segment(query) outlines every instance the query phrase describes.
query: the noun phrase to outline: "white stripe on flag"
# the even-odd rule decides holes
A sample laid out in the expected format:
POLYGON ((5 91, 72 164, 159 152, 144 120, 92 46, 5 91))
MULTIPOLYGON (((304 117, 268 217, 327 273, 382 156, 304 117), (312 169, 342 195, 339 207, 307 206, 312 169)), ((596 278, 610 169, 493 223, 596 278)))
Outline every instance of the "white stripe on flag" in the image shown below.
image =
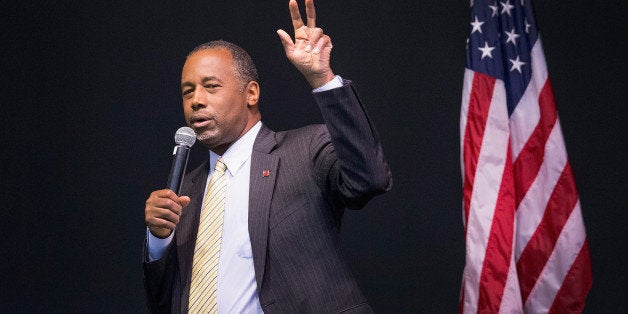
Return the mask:
POLYGON ((477 165, 470 205, 466 238, 467 250, 465 276, 467 283, 465 289, 466 301, 470 302, 467 306, 473 311, 477 311, 478 293, 481 274, 494 213, 505 164, 509 142, 509 135, 508 116, 504 83, 496 79, 488 115, 487 121, 477 165))

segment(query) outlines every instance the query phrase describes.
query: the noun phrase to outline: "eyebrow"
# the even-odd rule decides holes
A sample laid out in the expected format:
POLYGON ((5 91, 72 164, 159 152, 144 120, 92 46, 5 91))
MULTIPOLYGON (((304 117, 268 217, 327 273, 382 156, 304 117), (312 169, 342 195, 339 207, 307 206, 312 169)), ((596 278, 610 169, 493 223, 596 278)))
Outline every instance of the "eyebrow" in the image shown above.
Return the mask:
MULTIPOLYGON (((208 82, 209 81, 216 81, 220 83, 224 83, 218 77, 214 76, 210 76, 202 78, 201 82, 204 83, 208 82)), ((189 81, 188 81, 181 83, 181 85, 182 88, 187 87, 193 87, 195 84, 189 81)))

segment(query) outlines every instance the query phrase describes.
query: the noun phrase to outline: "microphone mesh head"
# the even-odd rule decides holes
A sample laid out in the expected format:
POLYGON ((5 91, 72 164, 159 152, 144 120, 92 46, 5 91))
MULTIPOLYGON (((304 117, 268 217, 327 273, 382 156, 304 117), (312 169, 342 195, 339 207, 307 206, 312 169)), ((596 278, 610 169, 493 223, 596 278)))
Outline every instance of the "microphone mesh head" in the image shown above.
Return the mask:
POLYGON ((189 147, 190 147, 195 143, 196 139, 196 135, 194 131, 190 128, 188 127, 181 127, 176 131, 175 136, 175 143, 178 145, 183 145, 189 147))

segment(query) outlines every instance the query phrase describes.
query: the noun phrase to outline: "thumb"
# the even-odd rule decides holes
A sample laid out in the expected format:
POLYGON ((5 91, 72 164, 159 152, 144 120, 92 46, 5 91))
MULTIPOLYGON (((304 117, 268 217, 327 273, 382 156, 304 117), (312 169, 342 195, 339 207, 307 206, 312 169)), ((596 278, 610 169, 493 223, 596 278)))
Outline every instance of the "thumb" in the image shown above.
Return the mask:
POLYGON ((285 30, 280 29, 276 31, 279 36, 285 51, 287 53, 292 50, 293 50, 294 46, 294 44, 289 34, 284 31, 285 30))
POLYGON ((182 207, 186 207, 190 202, 191 201, 189 197, 187 196, 182 196, 180 197, 179 198, 179 202, 182 207))

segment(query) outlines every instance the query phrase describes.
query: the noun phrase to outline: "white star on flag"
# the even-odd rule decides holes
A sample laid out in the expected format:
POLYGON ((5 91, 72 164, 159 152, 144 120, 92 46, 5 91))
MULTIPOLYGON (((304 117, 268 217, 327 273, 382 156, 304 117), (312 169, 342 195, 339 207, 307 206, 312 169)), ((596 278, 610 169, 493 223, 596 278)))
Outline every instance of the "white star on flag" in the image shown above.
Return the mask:
POLYGON ((494 5, 489 5, 489 7, 492 11, 491 17, 494 17, 498 15, 498 7, 496 2, 495 1, 494 5))
POLYGON ((483 58, 487 56, 491 58, 492 58, 492 50, 496 49, 493 47, 488 46, 488 44, 489 43, 485 42, 485 46, 484 47, 480 47, 478 48, 481 52, 482 50, 482 55, 481 59, 485 59, 483 58))
POLYGON ((517 58, 515 60, 511 59, 508 60, 513 64, 510 70, 510 71, 514 71, 515 69, 520 73, 522 73, 521 66, 525 64, 527 64, 526 63, 519 60, 520 59, 518 55, 517 58))
POLYGON ((476 15, 475 20, 475 21, 471 23, 472 27, 473 27, 471 33, 472 35, 475 31, 479 31, 479 33, 482 33, 481 27, 484 23, 485 22, 480 22, 476 15))
POLYGON ((517 46, 516 45, 515 39, 521 36, 517 34, 516 33, 514 28, 513 27, 511 32, 506 31, 505 33, 506 33, 508 37, 506 41, 506 43, 512 42, 513 44, 513 45, 517 46))
POLYGON ((510 11, 515 7, 509 3, 509 0, 508 0, 504 3, 505 2, 499 2, 501 3, 503 8, 501 12, 503 14, 505 12, 510 16, 511 16, 511 12, 510 11))

